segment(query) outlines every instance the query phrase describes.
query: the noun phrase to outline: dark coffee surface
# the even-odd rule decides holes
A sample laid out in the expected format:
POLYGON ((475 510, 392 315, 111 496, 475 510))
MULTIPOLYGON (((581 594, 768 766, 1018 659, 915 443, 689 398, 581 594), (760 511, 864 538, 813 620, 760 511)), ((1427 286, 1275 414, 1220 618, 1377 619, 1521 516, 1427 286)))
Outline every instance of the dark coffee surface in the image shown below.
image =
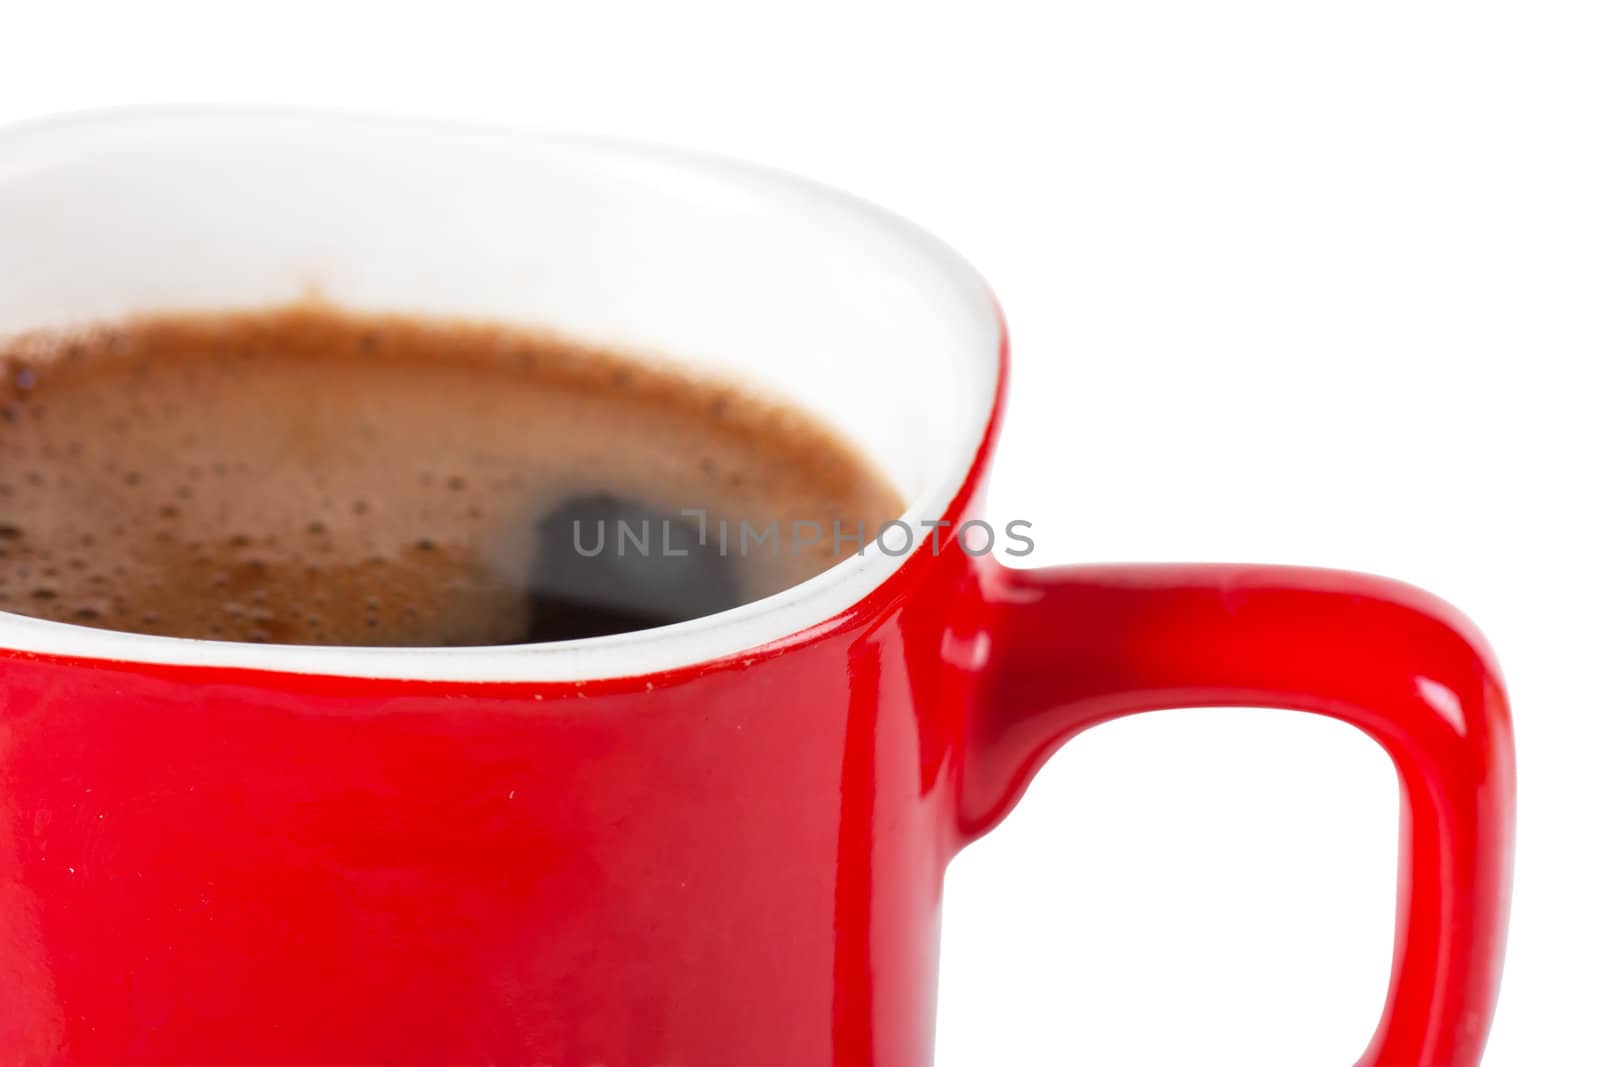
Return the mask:
POLYGON ((851 449, 801 412, 719 385, 553 337, 486 325, 356 313, 309 305, 260 312, 146 317, 73 335, 33 335, 0 346, 0 610, 100 627, 172 636, 315 644, 421 646, 520 643, 638 629, 722 610, 800 582, 838 561, 828 536, 811 548, 724 554, 681 509, 705 509, 710 524, 805 520, 873 530, 903 510, 897 493, 851 449), (618 552, 622 524, 654 541, 618 552))

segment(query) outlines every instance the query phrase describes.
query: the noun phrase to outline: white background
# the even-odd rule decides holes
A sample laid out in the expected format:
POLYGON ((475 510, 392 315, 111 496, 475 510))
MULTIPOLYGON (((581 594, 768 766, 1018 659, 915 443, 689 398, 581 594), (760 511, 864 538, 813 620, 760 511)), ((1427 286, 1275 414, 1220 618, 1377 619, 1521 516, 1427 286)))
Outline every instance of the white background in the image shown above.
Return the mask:
MULTIPOLYGON (((1441 593, 1476 618, 1497 645, 1513 694, 1520 750, 1521 818, 1512 942, 1489 1067, 1600 1062, 1600 921, 1596 562, 1597 357, 1600 350, 1600 43, 1591 4, 1382 0, 915 4, 575 4, 37 3, 0 0, 0 121, 81 107, 187 100, 301 102, 492 118, 624 133, 752 158, 843 185, 924 222, 970 256, 998 290, 1015 332, 1015 382, 991 511, 1036 523, 1040 562, 1217 559, 1336 565, 1401 576, 1441 593)), ((1009 823, 958 859, 947 883, 938 1065, 1333 1067, 1356 1060, 1381 1005, 1392 921, 1397 791, 1380 750, 1349 728, 1284 712, 1172 712, 1102 728, 1074 742, 1047 767, 1009 823)))

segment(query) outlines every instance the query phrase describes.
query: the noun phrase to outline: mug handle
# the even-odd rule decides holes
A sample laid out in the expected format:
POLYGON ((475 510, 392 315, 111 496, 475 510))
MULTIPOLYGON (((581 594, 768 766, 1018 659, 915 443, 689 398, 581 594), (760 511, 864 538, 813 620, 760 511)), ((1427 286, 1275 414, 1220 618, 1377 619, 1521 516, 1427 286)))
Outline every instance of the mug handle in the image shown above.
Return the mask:
POLYGON ((1491 1016, 1504 948, 1511 865, 1514 788, 1512 733, 1503 683, 1488 647, 1469 622, 1447 605, 1414 587, 1364 575, 1319 569, 1240 565, 1099 565, 1027 571, 991 566, 979 573, 988 641, 974 641, 974 690, 957 801, 963 841, 987 831, 1013 806, 1037 769, 1057 747, 1091 726, 1140 711, 1199 706, 1266 706, 1318 713, 1355 725, 1377 740, 1392 758, 1402 786, 1400 900, 1388 1003, 1359 1067, 1469 1067, 1479 1062, 1491 1016))

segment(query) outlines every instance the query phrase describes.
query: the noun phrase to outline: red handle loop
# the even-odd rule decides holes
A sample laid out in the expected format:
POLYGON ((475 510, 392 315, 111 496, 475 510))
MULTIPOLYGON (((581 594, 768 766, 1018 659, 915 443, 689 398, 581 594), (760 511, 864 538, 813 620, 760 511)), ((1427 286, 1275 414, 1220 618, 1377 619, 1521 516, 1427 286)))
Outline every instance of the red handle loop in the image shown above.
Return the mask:
POLYGON ((1327 715, 1360 727, 1386 748, 1402 784, 1400 907, 1388 1004, 1360 1067, 1469 1067, 1479 1062, 1493 1007, 1504 946, 1511 863, 1514 779, 1511 727, 1504 690, 1490 651, 1470 624, 1446 604, 1414 588, 1368 576, 1302 568, 1219 565, 1117 565, 1034 571, 990 570, 983 575, 992 650, 974 702, 959 798, 960 829, 969 838, 987 830, 1014 804, 1037 768, 1060 744, 1093 725, 1141 711, 1198 706, 1276 706, 1327 715))

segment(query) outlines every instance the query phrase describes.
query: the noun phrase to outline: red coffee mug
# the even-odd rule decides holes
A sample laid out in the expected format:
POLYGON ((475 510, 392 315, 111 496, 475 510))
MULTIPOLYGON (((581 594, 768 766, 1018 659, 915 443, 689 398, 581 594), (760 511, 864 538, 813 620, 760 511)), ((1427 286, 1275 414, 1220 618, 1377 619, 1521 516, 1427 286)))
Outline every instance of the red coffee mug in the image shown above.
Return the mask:
POLYGON ((873 456, 913 503, 898 529, 796 589, 722 614, 643 633, 543 646, 443 650, 279 647, 142 637, 0 614, 0 1062, 11 1067, 325 1064, 448 1067, 910 1067, 930 1061, 941 876, 952 855, 1001 819, 1054 748, 1097 722, 1153 709, 1210 705, 1283 706, 1356 724, 1389 751, 1404 787, 1401 904, 1390 1000, 1363 1065, 1461 1067, 1479 1060, 1503 955, 1514 772, 1506 698, 1489 650, 1467 621, 1425 593, 1373 577, 1284 567, 1113 565, 1025 571, 1003 567, 973 521, 996 430, 1006 362, 1002 322, 981 280, 946 248, 908 224, 843 195, 750 167, 609 141, 393 120, 231 110, 59 119, 0 132, 0 331, 62 325, 156 307, 233 307, 295 298, 309 284, 342 304, 525 321, 689 357, 807 404, 873 456))

